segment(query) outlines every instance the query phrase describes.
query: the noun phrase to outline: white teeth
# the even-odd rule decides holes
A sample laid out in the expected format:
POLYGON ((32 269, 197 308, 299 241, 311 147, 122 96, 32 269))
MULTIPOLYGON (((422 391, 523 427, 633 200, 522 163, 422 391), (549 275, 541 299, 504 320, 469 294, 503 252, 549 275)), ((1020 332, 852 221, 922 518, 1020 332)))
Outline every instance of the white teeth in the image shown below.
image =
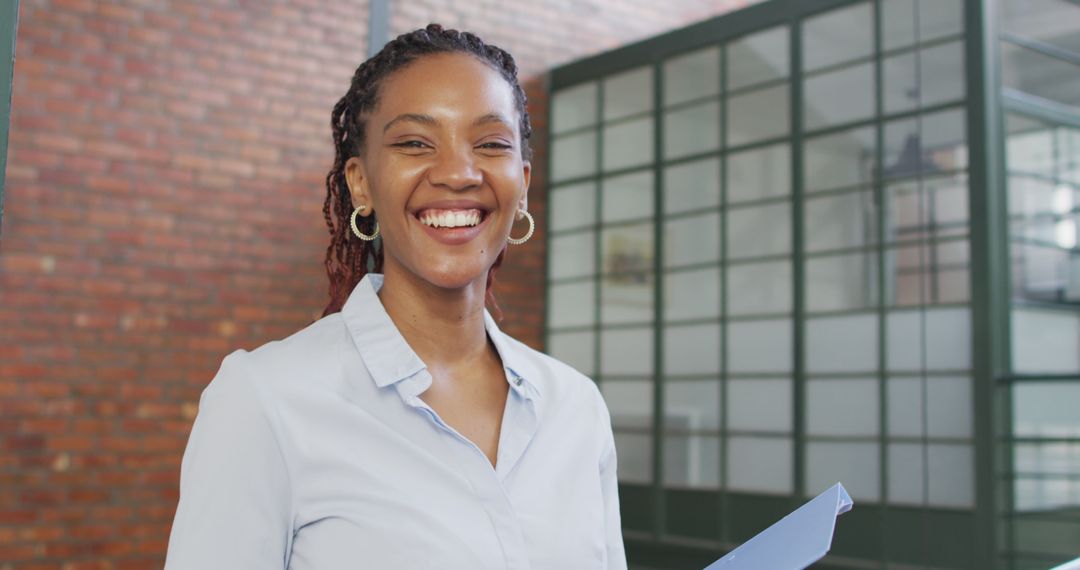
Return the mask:
POLYGON ((480 222, 481 212, 475 209, 466 211, 429 210, 425 211, 419 220, 424 224, 432 227, 443 228, 474 226, 480 222))

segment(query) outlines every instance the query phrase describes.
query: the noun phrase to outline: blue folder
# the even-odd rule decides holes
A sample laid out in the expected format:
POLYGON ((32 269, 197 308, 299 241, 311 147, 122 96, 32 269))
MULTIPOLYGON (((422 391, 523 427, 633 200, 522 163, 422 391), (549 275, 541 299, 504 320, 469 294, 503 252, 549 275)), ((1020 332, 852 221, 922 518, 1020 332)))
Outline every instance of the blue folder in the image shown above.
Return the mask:
POLYGON ((853 502, 841 483, 833 486, 709 566, 704 570, 802 570, 822 558, 830 549, 837 516, 851 510, 853 502))

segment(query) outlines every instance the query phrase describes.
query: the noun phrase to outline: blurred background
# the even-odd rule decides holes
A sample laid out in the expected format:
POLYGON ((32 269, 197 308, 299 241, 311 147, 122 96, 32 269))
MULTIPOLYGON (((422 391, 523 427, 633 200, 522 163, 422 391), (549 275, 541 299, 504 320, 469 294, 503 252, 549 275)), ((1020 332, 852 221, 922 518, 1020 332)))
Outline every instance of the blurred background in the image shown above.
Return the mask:
POLYGON ((6 0, 0 8, 0 96, 12 92, 0 215, 0 570, 160 569, 176 504, 180 460, 201 392, 227 353, 288 335, 318 318, 325 304, 323 181, 332 159, 328 114, 358 64, 390 38, 431 22, 473 31, 516 55, 530 99, 536 153, 530 202, 539 230, 527 245, 513 249, 499 274, 498 293, 507 332, 574 365, 600 382, 615 424, 625 540, 633 568, 701 568, 838 480, 857 503, 839 522, 834 548, 819 568, 1045 569, 1080 556, 1080 7, 1076 0, 646 0, 494 2, 355 0, 6 0))

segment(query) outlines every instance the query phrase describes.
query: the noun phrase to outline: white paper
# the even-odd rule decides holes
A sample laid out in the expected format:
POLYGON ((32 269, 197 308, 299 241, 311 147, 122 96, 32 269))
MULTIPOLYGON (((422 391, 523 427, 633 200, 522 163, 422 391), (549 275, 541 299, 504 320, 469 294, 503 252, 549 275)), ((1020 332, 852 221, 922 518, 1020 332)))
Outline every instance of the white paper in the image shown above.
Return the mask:
POLYGON ((853 502, 841 483, 833 486, 709 566, 704 570, 801 570, 822 558, 830 549, 837 516, 851 510, 853 502))

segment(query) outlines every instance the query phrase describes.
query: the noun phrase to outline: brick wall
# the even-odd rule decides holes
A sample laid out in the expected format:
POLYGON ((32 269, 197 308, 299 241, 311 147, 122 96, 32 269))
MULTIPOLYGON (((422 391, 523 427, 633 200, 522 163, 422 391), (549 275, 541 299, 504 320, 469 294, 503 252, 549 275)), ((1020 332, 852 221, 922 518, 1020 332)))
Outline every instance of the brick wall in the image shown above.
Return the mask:
MULTIPOLYGON (((332 158, 327 115, 366 51, 367 0, 21 0, 0 252, 0 570, 160 568, 176 501, 179 462, 200 393, 226 353, 290 334, 318 316, 325 301, 322 180, 332 158)), ((685 0, 672 6, 647 0, 542 0, 507 3, 484 0, 472 2, 397 1, 391 9, 394 35, 433 21, 472 30, 511 51, 520 61, 532 101, 537 153, 530 203, 541 229, 545 224, 543 70, 730 9, 746 0, 685 0)), ((505 329, 533 345, 541 345, 545 238, 540 231, 529 244, 513 249, 499 277, 505 329)))

